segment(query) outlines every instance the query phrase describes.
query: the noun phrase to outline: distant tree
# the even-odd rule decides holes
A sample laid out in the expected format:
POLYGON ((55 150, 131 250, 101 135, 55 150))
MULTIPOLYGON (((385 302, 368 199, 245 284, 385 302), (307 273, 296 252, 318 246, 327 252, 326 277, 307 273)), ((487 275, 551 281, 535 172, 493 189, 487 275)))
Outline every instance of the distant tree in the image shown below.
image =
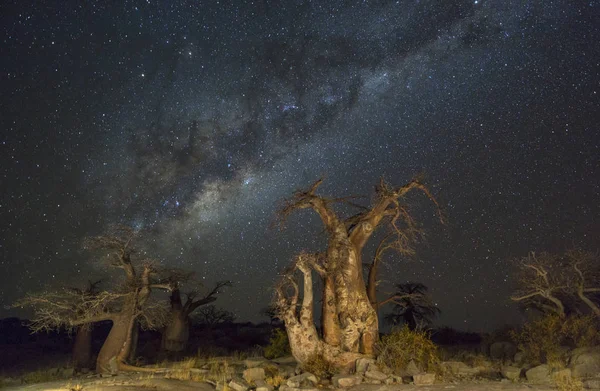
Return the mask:
POLYGON ((266 307, 262 309, 261 308, 260 314, 269 318, 270 320, 271 325, 279 325, 283 322, 282 321, 279 317, 277 307, 273 305, 270 305, 266 307))
POLYGON ((531 252, 525 257, 515 260, 517 281, 519 288, 510 299, 526 307, 531 307, 539 309, 543 312, 564 317, 573 312, 581 312, 578 304, 582 304, 600 318, 600 309, 596 295, 600 292, 600 261, 597 254, 580 250, 571 250, 561 254, 553 254, 545 252, 538 254, 531 252))
POLYGON ((525 257, 515 260, 517 271, 517 275, 519 286, 519 290, 510 298, 514 301, 523 303, 526 306, 533 306, 541 309, 545 312, 553 313, 563 317, 565 316, 565 306, 560 295, 566 292, 568 285, 568 277, 563 273, 564 265, 559 256, 548 253, 537 254, 532 252, 525 257))
MULTIPOLYGON (((72 353, 72 359, 74 370, 78 372, 84 369, 89 369, 92 363, 92 332, 93 324, 87 324, 76 327, 74 342, 72 353)), ((100 280, 94 282, 90 281, 85 289, 73 288, 69 289, 80 296, 88 296, 92 298, 99 293, 99 285, 102 281, 100 280)), ((76 307, 72 309, 76 311, 76 307)))
POLYGON ((394 312, 386 315, 385 320, 392 325, 406 324, 412 331, 431 325, 434 319, 441 311, 438 307, 433 304, 428 294, 428 289, 424 284, 415 282, 396 284, 397 290, 394 301, 394 312))
POLYGON ((398 240, 398 233, 392 232, 385 236, 379 243, 371 262, 363 265, 367 267, 368 275, 366 285, 367 293, 370 302, 377 314, 382 306, 393 303, 398 304, 400 300, 407 296, 403 293, 394 293, 379 301, 377 288, 379 284, 378 274, 382 263, 384 253, 390 250, 403 255, 410 256, 414 255, 415 251, 411 243, 420 234, 420 230, 415 225, 411 218, 402 232, 402 239, 398 240))
POLYGON ((16 304, 22 306, 31 306, 34 310, 34 317, 29 327, 34 331, 51 330, 64 327, 71 329, 103 321, 112 321, 112 327, 99 352, 96 363, 96 372, 101 373, 113 373, 119 370, 139 369, 128 365, 127 361, 134 341, 135 326, 139 322, 143 327, 152 329, 162 327, 166 322, 168 311, 163 303, 149 300, 152 289, 172 290, 173 286, 169 278, 164 276, 169 272, 159 268, 156 263, 150 259, 138 256, 134 243, 138 233, 129 227, 118 226, 111 229, 106 235, 88 238, 84 242, 84 247, 89 250, 100 251, 108 267, 123 270, 123 280, 112 290, 102 290, 93 295, 85 294, 67 289, 28 295, 16 304))
MULTIPOLYGON (((167 351, 178 352, 185 349, 189 339, 190 315, 200 307, 204 306, 217 300, 216 296, 226 287, 231 286, 231 282, 227 281, 223 281, 217 283, 210 292, 203 293, 198 289, 190 291, 184 294, 186 298, 184 303, 179 284, 173 290, 170 297, 170 308, 169 319, 163 332, 162 341, 162 348, 167 351)), ((179 279, 180 283, 186 281, 189 283, 190 275, 179 279)))
POLYGON ((236 315, 229 311, 217 308, 215 305, 209 305, 202 307, 195 313, 194 318, 198 323, 206 325, 212 326, 225 323, 232 323, 236 320, 236 315))
POLYGON ((280 317, 284 320, 292 352, 297 362, 304 363, 317 354, 337 368, 346 368, 354 363, 357 358, 373 355, 379 332, 378 317, 368 294, 362 270, 363 249, 376 231, 386 228, 392 235, 389 240, 396 248, 411 244, 414 237, 412 229, 416 226, 403 199, 412 191, 421 191, 438 206, 428 188, 415 178, 403 186, 393 187, 381 180, 376 188, 374 202, 369 206, 360 206, 352 201, 357 197, 327 198, 316 193, 323 180, 317 181, 307 189, 295 192, 293 196, 285 202, 279 213, 282 221, 298 210, 311 209, 319 216, 324 226, 328 241, 326 251, 311 254, 303 253, 296 256, 276 288, 276 301, 280 317), (322 337, 317 333, 313 313, 313 271, 323 280, 321 315, 322 337), (343 203, 360 209, 358 213, 345 217, 334 210, 333 204, 343 203), (303 283, 303 294, 299 293, 301 279, 303 283))
POLYGON ((578 298, 593 312, 596 317, 600 317, 600 307, 598 303, 598 293, 600 293, 600 260, 597 253, 595 253, 579 250, 573 250, 566 252, 565 256, 568 266, 571 271, 569 281, 570 291, 578 298))

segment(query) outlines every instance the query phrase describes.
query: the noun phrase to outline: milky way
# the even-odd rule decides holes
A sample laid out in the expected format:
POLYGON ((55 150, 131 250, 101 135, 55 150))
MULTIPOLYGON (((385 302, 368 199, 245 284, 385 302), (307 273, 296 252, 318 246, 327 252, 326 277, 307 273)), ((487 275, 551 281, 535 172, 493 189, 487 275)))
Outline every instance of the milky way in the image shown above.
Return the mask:
POLYGON ((396 1, 242 1, 125 1, 113 7, 99 1, 4 2, 0 9, 2 33, 0 147, 2 201, 0 206, 2 315, 13 314, 5 308, 27 290, 81 280, 99 273, 80 249, 80 239, 120 222, 146 231, 147 250, 168 265, 193 269, 209 284, 231 278, 235 287, 220 298, 219 305, 236 312, 240 320, 261 320, 257 311, 268 303, 277 274, 298 250, 323 250, 323 233, 316 216, 305 210, 291 218, 283 231, 274 227, 276 207, 282 198, 324 176, 323 193, 330 196, 363 195, 366 204, 379 176, 399 185, 422 172, 450 218, 446 227, 435 220, 433 207, 416 195, 409 202, 428 235, 411 260, 389 254, 381 290, 409 280, 425 282, 443 313, 438 323, 473 330, 488 329, 518 318, 518 313, 508 297, 514 286, 507 260, 533 250, 560 251, 576 245, 596 251, 599 238, 600 144, 600 1, 404 0, 396 1))

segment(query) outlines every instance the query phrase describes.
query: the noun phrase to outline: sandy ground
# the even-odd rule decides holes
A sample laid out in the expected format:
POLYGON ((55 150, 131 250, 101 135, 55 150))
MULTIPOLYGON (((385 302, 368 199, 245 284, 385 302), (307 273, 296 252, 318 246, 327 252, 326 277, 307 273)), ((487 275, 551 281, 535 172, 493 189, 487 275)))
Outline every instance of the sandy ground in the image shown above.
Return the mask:
MULTIPOLYGON (((121 375, 113 378, 98 378, 76 379, 69 381, 60 381, 3 388, 2 391, 80 391, 146 391, 150 390, 163 391, 214 391, 214 387, 207 383, 202 383, 169 379, 152 378, 139 380, 139 375, 121 375)), ((496 382, 487 382, 448 384, 437 384, 429 386, 401 385, 374 385, 364 384, 353 387, 347 391, 403 391, 407 390, 432 391, 444 390, 463 391, 545 391, 557 389, 549 386, 531 385, 522 383, 496 382)))

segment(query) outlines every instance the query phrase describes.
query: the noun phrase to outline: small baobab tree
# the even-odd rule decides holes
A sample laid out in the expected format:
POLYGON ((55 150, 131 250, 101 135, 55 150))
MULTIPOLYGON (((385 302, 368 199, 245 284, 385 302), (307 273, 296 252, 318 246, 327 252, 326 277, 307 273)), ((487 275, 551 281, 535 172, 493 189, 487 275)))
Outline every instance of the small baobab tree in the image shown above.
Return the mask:
MULTIPOLYGON (((80 318, 86 318, 101 314, 106 310, 114 296, 110 297, 98 289, 100 281, 94 282, 90 281, 88 287, 83 289, 70 287, 55 291, 50 291, 34 294, 28 294, 22 299, 15 303, 14 307, 30 307, 34 309, 34 315, 28 325, 33 333, 45 331, 49 332, 60 329, 65 325, 63 320, 69 317, 80 318)), ((91 349, 92 341, 92 323, 85 323, 73 322, 73 326, 68 324, 67 329, 74 334, 74 340, 72 352, 73 367, 77 371, 90 368, 92 355, 91 349)))
POLYGON ((139 256, 134 244, 138 232, 128 227, 113 227, 106 235, 88 238, 83 242, 86 249, 100 252, 103 260, 110 268, 119 269, 123 272, 123 279, 111 290, 102 290, 92 295, 85 295, 66 289, 60 291, 29 294, 17 304, 32 306, 35 314, 30 326, 33 331, 57 329, 64 327, 71 329, 103 321, 112 321, 112 327, 97 356, 96 369, 97 373, 114 373, 120 370, 139 369, 128 365, 127 362, 134 340, 135 327, 138 322, 148 329, 162 327, 167 319, 167 309, 165 304, 149 299, 153 289, 162 289, 170 291, 173 287, 168 277, 162 277, 166 272, 161 270, 153 260, 139 256))
POLYGON ((199 323, 206 326, 212 327, 220 324, 231 323, 235 321, 236 317, 234 313, 217 307, 211 304, 200 308, 194 315, 194 320, 199 323))
MULTIPOLYGON (((76 328, 72 355, 73 367, 76 372, 86 369, 90 369, 92 362, 92 324, 85 324, 76 328)), ((99 293, 99 285, 102 281, 100 280, 94 282, 90 281, 85 289, 71 288, 73 292, 79 295, 93 297, 99 293)), ((94 300, 87 300, 88 303, 94 300)))
MULTIPOLYGON (((179 283, 171 293, 169 318, 162 337, 162 348, 167 351, 174 352, 178 352, 183 351, 186 347, 189 339, 190 325, 190 315, 199 308, 207 305, 217 300, 217 295, 226 287, 232 286, 230 281, 223 281, 215 284, 212 290, 206 293, 202 293, 200 289, 192 290, 184 294, 186 298, 184 303, 179 283)), ((183 281, 187 280, 190 276, 178 280, 183 281)))
POLYGON ((415 330, 420 329, 431 324, 433 320, 441 311, 431 300, 428 294, 428 288, 424 284, 415 282, 408 282, 406 283, 396 284, 397 291, 394 296, 394 312, 386 315, 385 320, 393 325, 406 324, 410 330, 415 330))
POLYGON ((328 238, 327 249, 322 253, 298 256, 284 276, 276 291, 276 301, 285 324, 294 356, 301 364, 317 353, 337 367, 348 368, 358 356, 374 354, 374 345, 378 338, 379 328, 376 311, 368 295, 362 268, 362 255, 364 247, 376 231, 384 226, 391 234, 389 242, 392 247, 403 248, 413 240, 415 223, 404 203, 404 197, 413 190, 419 190, 437 205, 428 188, 416 179, 400 187, 392 187, 382 180, 376 188, 373 205, 361 208, 358 213, 344 218, 334 210, 333 205, 342 202, 357 206, 347 198, 326 198, 316 193, 323 180, 316 182, 306 190, 298 191, 286 201, 279 213, 283 221, 291 214, 300 209, 312 209, 320 218, 325 227, 328 238), (317 273, 323 281, 323 296, 321 314, 323 338, 316 334, 313 322, 312 281, 312 271, 317 273), (300 293, 298 279, 304 279, 302 303, 298 309, 300 293))

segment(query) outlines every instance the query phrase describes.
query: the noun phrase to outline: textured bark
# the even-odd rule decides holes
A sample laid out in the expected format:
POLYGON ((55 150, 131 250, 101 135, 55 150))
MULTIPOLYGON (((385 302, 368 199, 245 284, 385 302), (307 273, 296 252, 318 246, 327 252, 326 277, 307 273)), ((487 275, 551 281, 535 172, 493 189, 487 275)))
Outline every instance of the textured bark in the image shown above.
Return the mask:
POLYGON ((127 357, 127 362, 128 362, 132 363, 136 361, 137 357, 137 353, 139 341, 139 337, 140 327, 139 322, 135 321, 133 326, 132 328, 131 347, 129 353, 127 357))
POLYGON ((321 323, 324 341, 329 345, 334 346, 340 346, 341 342, 341 331, 337 311, 337 302, 336 298, 334 278, 330 276, 326 276, 324 280, 321 323))
POLYGON ((348 352, 344 351, 339 347, 330 345, 326 343, 320 338, 314 325, 313 306, 313 289, 312 272, 307 264, 300 264, 298 269, 302 272, 304 289, 302 305, 299 313, 297 313, 296 306, 298 299, 297 285, 293 282, 292 283, 296 290, 294 297, 287 304, 281 289, 278 292, 279 304, 282 309, 281 315, 285 323, 291 350, 294 357, 299 363, 304 363, 316 356, 321 356, 330 363, 341 370, 348 372, 353 369, 356 359, 365 356, 355 352, 348 352))
POLYGON ((179 352, 184 351, 187 346, 189 338, 190 321, 186 313, 181 309, 177 310, 171 309, 170 320, 163 333, 161 346, 163 350, 174 352, 179 352))
POLYGON ((217 299, 216 296, 224 287, 231 286, 231 282, 227 281, 221 281, 216 284, 213 289, 204 296, 199 298, 197 296, 197 292, 191 292, 187 294, 187 298, 184 305, 181 296, 180 288, 176 288, 172 290, 170 298, 171 310, 169 316, 169 320, 163 332, 161 344, 161 349, 172 352, 180 352, 186 349, 189 340, 190 316, 196 309, 202 306, 213 302, 217 299))
POLYGON ((135 304, 130 302, 119 314, 114 316, 110 332, 102 346, 97 358, 96 365, 96 372, 100 374, 114 373, 116 363, 117 369, 120 364, 125 362, 130 352, 132 336, 132 331, 135 320, 135 304), (111 366, 111 361, 115 363, 111 366))
POLYGON ((388 247, 404 253, 410 253, 410 244, 418 232, 412 219, 406 209, 399 201, 406 193, 414 189, 422 191, 437 205, 427 188, 416 180, 398 188, 391 188, 382 180, 376 190, 376 203, 370 208, 363 207, 361 212, 346 219, 340 219, 331 207, 333 202, 345 202, 349 199, 327 199, 315 194, 323 180, 319 180, 305 191, 297 191, 279 212, 283 219, 297 209, 311 209, 318 214, 328 233, 328 242, 326 252, 307 261, 306 254, 298 257, 293 268, 286 277, 278 291, 279 299, 293 354, 300 363, 305 362, 311 355, 320 354, 337 366, 343 367, 352 359, 363 356, 372 356, 379 335, 378 326, 376 292, 376 265, 373 269, 374 274, 369 277, 369 292, 366 287, 362 267, 362 254, 364 246, 384 220, 390 230, 388 247), (310 274, 314 268, 324 281, 322 312, 323 340, 319 339, 312 321, 312 307, 310 314, 311 324, 305 323, 302 313, 306 312, 306 296, 309 292, 312 301, 312 278, 310 274), (299 320, 296 315, 296 307, 298 299, 298 288, 293 279, 294 271, 302 271, 305 288, 305 297, 299 320), (294 292, 291 297, 285 297, 290 288, 294 292))
POLYGON ((92 327, 87 325, 77 328, 72 352, 73 368, 77 373, 83 369, 90 369, 92 363, 91 356, 92 332, 92 327))

